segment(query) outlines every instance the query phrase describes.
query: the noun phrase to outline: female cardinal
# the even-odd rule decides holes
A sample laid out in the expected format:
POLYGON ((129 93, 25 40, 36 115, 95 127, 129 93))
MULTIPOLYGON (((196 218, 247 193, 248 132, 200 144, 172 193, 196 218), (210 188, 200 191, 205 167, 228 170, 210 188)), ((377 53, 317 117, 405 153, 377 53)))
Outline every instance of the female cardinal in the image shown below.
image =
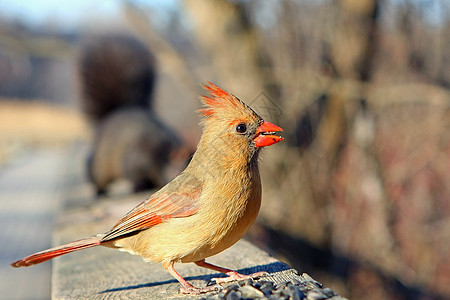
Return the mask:
POLYGON ((211 95, 202 97, 204 108, 200 110, 202 116, 203 132, 196 151, 191 161, 184 171, 162 188, 128 213, 108 232, 33 254, 11 264, 14 267, 30 266, 70 252, 99 245, 115 248, 144 257, 145 261, 162 263, 164 268, 172 274, 183 286, 180 292, 196 294, 211 291, 215 287, 196 288, 185 280, 174 268, 174 262, 193 262, 197 265, 227 274, 230 277, 214 279, 217 283, 261 276, 264 272, 246 275, 207 263, 205 259, 226 249, 238 241, 246 232, 256 219, 261 204, 261 184, 258 166, 258 156, 260 148, 280 142, 283 138, 273 134, 277 131, 283 131, 280 127, 265 121, 248 106, 233 95, 209 82, 202 86, 209 91, 211 95))

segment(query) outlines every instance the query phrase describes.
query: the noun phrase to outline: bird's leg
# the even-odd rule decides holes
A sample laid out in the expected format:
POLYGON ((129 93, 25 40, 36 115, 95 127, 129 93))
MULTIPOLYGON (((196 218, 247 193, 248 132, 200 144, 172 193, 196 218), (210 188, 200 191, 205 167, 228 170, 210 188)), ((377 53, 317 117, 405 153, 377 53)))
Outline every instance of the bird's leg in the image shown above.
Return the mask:
POLYGON ((203 293, 205 293, 217 290, 219 288, 216 286, 210 286, 203 288, 199 288, 195 287, 184 279, 174 268, 173 266, 173 262, 172 262, 168 264, 170 265, 164 266, 164 267, 168 272, 180 282, 183 286, 184 287, 180 289, 180 293, 185 294, 192 294, 197 295, 203 293))
POLYGON ((268 275, 268 273, 266 272, 259 272, 247 275, 241 274, 233 270, 221 267, 208 263, 204 260, 203 260, 195 262, 198 266, 214 270, 225 274, 229 276, 227 277, 215 278, 211 279, 213 280, 217 283, 224 283, 234 281, 236 280, 249 279, 255 278, 268 275))

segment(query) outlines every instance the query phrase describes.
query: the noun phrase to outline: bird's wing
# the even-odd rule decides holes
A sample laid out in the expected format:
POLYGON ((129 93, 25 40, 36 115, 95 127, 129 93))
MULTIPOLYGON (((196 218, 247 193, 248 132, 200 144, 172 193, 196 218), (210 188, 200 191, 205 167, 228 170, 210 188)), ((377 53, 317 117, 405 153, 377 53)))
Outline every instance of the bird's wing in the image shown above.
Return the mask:
POLYGON ((108 241, 116 238, 135 233, 161 223, 170 218, 188 217, 196 213, 198 209, 198 200, 202 191, 202 185, 200 181, 185 174, 181 174, 156 193, 130 211, 102 238, 102 242, 108 241))

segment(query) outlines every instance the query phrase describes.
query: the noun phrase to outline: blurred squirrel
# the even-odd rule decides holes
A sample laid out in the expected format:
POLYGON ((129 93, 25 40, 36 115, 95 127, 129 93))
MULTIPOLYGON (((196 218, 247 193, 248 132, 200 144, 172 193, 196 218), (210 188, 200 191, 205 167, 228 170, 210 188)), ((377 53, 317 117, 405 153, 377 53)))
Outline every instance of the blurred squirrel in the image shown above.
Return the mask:
POLYGON ((113 111, 131 105, 135 105, 145 108, 150 109, 152 105, 152 93, 155 85, 156 75, 156 66, 154 57, 146 47, 137 39, 128 35, 107 35, 90 38, 83 46, 79 60, 79 74, 81 84, 82 98, 81 104, 84 111, 92 122, 98 122, 113 111))
POLYGON ((154 88, 156 73, 155 61, 151 53, 140 41, 133 37, 122 35, 110 35, 95 38, 86 43, 82 50, 79 62, 79 71, 82 94, 82 108, 95 127, 95 135, 92 152, 88 160, 88 176, 95 186, 98 196, 106 193, 110 184, 119 179, 126 179, 132 183, 135 192, 162 186, 184 169, 188 161, 189 152, 184 148, 181 140, 175 132, 165 125, 152 110, 152 92, 154 88))
POLYGON ((105 193, 109 184, 119 178, 124 178, 133 183, 135 192, 162 186, 175 176, 186 167, 189 153, 182 146, 182 142, 175 133, 161 122, 153 112, 144 110, 138 106, 120 108, 107 116, 98 124, 94 144, 94 151, 89 164, 90 175, 99 195, 105 193))

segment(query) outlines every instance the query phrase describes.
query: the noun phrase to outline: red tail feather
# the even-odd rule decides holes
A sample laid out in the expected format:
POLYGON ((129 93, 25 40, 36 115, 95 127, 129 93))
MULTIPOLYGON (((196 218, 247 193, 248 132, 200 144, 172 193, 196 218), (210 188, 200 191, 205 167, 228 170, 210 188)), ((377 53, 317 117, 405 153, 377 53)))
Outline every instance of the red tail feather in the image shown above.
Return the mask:
POLYGON ((21 267, 25 267, 43 262, 62 255, 79 250, 95 246, 100 245, 101 241, 101 237, 91 237, 69 243, 64 245, 49 249, 33 254, 11 264, 11 266, 16 268, 21 267))

